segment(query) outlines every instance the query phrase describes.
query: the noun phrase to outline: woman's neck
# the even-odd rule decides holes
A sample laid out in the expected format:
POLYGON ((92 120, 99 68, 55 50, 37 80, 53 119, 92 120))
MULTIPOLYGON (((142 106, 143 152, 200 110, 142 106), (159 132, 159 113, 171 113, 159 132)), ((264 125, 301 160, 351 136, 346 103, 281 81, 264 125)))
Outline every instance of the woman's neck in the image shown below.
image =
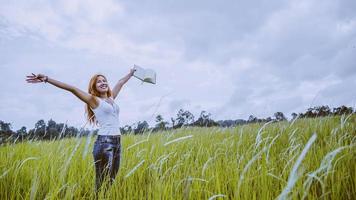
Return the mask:
POLYGON ((106 98, 104 99, 108 98, 107 94, 103 94, 98 97, 102 98, 106 98))

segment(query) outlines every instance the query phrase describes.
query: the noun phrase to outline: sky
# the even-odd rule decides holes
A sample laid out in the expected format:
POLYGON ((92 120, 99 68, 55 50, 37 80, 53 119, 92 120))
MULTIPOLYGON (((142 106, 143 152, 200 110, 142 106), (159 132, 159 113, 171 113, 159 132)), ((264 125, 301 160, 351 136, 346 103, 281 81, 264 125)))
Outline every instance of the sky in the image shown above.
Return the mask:
POLYGON ((87 92, 90 78, 97 72, 106 75, 111 88, 130 71, 134 64, 155 70, 157 74, 157 85, 144 83, 133 77, 125 84, 115 101, 120 106, 120 125, 124 125, 146 120, 153 127, 156 115, 161 114, 166 121, 175 116, 180 108, 191 111, 197 118, 202 110, 208 111, 214 120, 233 119, 247 119, 251 114, 260 118, 271 116, 278 111, 282 111, 288 118, 292 112, 300 113, 313 106, 326 105, 333 107, 345 105, 355 108, 356 100, 356 1, 352 0, 243 0, 220 1, 200 0, 190 1, 154 0, 150 1, 78 0, 39 1, 25 0, 14 1, 0 0, 0 71, 2 76, 0 106, 0 120, 11 123, 14 131, 24 126, 31 129, 39 119, 53 120, 77 127, 91 128, 86 122, 84 110, 85 104, 69 92, 48 84, 30 84, 25 81, 26 75, 42 73, 52 78, 79 88, 87 92))

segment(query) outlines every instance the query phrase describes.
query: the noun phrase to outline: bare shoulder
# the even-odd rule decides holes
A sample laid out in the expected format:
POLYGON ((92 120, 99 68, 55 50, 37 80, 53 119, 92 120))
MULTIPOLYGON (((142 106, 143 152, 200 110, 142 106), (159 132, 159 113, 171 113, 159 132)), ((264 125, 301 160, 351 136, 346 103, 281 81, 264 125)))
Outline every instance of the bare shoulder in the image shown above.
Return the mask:
POLYGON ((116 97, 113 96, 109 97, 114 101, 119 97, 115 96, 116 97))
POLYGON ((98 97, 94 96, 95 95, 90 95, 91 97, 88 104, 89 104, 89 106, 93 109, 97 108, 99 105, 99 101, 98 97))
POLYGON ((111 96, 111 97, 108 98, 111 100, 109 100, 111 104, 114 104, 115 102, 115 98, 111 96))

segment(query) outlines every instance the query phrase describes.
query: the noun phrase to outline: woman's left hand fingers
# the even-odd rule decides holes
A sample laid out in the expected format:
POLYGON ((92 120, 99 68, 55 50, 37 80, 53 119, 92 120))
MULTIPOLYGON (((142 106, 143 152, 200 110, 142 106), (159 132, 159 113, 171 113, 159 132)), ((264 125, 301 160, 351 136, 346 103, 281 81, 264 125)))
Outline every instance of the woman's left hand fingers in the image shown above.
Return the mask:
POLYGON ((41 80, 37 79, 27 79, 26 81, 30 83, 34 83, 43 82, 41 80))
POLYGON ((30 75, 26 76, 26 79, 27 83, 36 83, 43 82, 43 80, 40 80, 42 79, 33 73, 30 73, 33 75, 30 75))

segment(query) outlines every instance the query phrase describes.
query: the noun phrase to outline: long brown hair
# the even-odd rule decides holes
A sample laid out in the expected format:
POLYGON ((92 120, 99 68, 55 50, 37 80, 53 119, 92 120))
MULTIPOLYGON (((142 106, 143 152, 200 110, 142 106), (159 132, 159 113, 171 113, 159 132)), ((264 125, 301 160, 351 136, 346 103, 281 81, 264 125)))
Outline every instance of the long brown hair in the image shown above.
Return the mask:
MULTIPOLYGON (((106 77, 104 75, 100 74, 95 74, 90 80, 88 89, 88 93, 94 96, 99 97, 100 97, 100 93, 96 90, 96 82, 98 77, 101 76, 107 81, 106 77)), ((90 124, 95 125, 97 125, 97 121, 95 117, 94 113, 91 109, 87 103, 85 106, 85 112, 87 116, 87 118, 90 124)), ((112 92, 108 84, 108 87, 107 96, 110 97, 112 96, 112 92)))

